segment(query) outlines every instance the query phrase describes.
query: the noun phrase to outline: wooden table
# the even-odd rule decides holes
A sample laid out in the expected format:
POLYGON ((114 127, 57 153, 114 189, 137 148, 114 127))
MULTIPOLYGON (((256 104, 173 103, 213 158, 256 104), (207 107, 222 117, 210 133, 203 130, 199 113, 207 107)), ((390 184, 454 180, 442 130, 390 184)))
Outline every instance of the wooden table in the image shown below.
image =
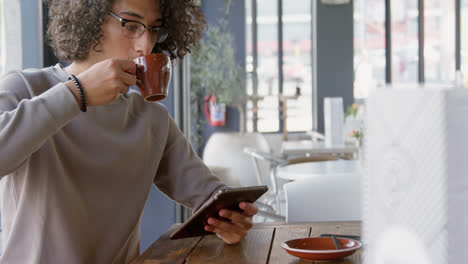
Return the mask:
MULTIPOLYGON (((239 243, 235 245, 227 245, 220 239, 214 235, 176 240, 170 240, 169 235, 179 224, 172 226, 169 231, 152 244, 143 254, 132 262, 132 264, 170 264, 213 263, 269 264, 274 263, 286 264, 309 263, 328 263, 324 262, 305 261, 289 255, 280 246, 281 242, 291 239, 303 237, 311 237, 326 233, 354 235, 360 235, 361 231, 361 227, 360 222, 317 222, 313 223, 296 224, 274 223, 256 224, 250 231, 247 237, 239 243)), ((361 249, 354 254, 342 260, 330 262, 336 264, 361 264, 361 249)))

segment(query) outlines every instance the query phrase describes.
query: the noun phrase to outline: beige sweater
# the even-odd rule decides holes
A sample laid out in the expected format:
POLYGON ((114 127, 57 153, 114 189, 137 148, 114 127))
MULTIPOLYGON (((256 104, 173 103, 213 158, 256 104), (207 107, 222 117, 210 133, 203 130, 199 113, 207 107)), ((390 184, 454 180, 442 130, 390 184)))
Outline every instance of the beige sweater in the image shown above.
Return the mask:
MULTIPOLYGON (((145 103, 138 93, 130 92, 103 106, 89 107, 87 113, 82 113, 73 95, 63 83, 67 80, 67 74, 60 64, 46 69, 7 73, 0 80, 0 180, 3 253, 0 263, 127 263, 138 256, 142 213, 151 187, 153 183, 169 197, 189 207, 197 209, 215 190, 225 187, 208 169, 195 153, 164 107, 157 103, 145 103)), ((164 215, 174 212, 159 212, 164 215)))

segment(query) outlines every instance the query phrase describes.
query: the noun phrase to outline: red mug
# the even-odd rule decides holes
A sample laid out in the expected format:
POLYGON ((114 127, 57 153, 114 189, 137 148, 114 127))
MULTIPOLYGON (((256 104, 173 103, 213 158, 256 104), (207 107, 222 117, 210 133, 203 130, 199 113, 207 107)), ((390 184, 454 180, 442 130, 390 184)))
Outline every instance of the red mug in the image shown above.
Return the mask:
POLYGON ((134 61, 137 67, 136 73, 137 81, 137 86, 139 89, 144 100, 150 102, 162 100, 168 96, 168 87, 172 72, 172 69, 170 57, 164 54, 159 53, 155 53, 135 58, 134 61))

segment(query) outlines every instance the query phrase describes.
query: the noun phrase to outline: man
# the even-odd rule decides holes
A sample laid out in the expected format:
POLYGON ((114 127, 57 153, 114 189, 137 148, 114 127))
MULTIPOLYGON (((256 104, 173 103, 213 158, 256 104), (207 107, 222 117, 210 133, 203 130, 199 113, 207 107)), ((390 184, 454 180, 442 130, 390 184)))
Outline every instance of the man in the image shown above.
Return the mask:
MULTIPOLYGON (((1 210, 4 248, 0 263, 128 263, 139 255, 140 225, 143 209, 153 183, 172 199, 196 210, 216 191, 226 187, 213 175, 192 150, 188 142, 163 107, 156 103, 145 103, 139 94, 128 90, 136 83, 134 58, 148 54, 155 50, 182 58, 199 39, 205 23, 202 14, 191 1, 183 0, 50 0, 50 23, 48 33, 55 52, 60 59, 73 62, 66 69, 59 65, 48 68, 11 72, 0 78, 0 142, 1 210)), ((250 203, 240 203, 243 214, 221 209, 220 214, 231 222, 210 218, 205 230, 217 233, 227 244, 238 243, 252 226, 252 217, 258 209, 250 203)))

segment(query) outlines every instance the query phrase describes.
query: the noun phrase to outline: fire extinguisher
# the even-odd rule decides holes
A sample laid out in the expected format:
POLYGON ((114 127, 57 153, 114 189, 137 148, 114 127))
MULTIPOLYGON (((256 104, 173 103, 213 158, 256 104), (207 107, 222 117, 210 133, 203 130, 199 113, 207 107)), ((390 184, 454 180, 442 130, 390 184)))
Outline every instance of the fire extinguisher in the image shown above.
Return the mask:
POLYGON ((211 95, 206 95, 204 98, 204 113, 206 118, 211 126, 224 126, 226 121, 226 108, 225 104, 217 104, 216 101, 216 97, 211 95))

